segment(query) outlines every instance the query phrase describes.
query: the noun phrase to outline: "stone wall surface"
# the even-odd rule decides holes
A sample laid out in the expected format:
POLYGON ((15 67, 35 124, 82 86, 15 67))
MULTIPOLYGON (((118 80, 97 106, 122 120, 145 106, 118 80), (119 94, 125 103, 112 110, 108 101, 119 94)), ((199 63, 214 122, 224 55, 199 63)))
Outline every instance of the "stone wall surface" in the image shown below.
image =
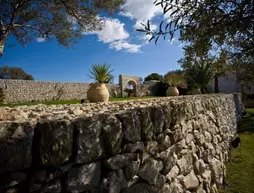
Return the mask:
MULTIPOLYGON (((58 100, 69 100, 78 99, 78 100, 86 98, 86 93, 89 88, 89 83, 78 83, 56 82, 37 81, 25 80, 6 80, 0 79, 0 88, 4 88, 5 97, 5 101, 8 103, 22 102, 33 101, 58 100)), ((112 88, 118 88, 120 85, 107 85, 111 95, 112 88)))
POLYGON ((72 193, 202 193, 215 193, 222 184, 226 173, 225 163, 229 160, 230 143, 236 132, 237 122, 236 109, 233 95, 196 95, 198 96, 170 97, 114 103, 108 103, 73 105, 66 106, 62 105, 50 107, 40 105, 31 107, 1 108, 2 112, 12 112, 13 118, 3 118, 0 124, 0 193, 14 192, 55 193, 67 192, 72 193), (51 111, 51 117, 39 115, 51 111), (26 115, 21 119, 22 113, 26 115))

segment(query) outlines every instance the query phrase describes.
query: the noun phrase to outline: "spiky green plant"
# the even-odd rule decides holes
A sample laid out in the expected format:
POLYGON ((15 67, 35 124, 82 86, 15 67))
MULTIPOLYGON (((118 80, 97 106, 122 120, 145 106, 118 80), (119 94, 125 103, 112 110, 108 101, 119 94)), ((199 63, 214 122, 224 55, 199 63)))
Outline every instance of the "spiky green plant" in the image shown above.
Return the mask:
POLYGON ((200 61, 202 62, 195 62, 195 64, 193 65, 188 66, 185 71, 188 82, 192 87, 193 88, 199 88, 203 90, 206 90, 209 83, 214 77, 214 73, 213 73, 211 64, 208 62, 200 61))
POLYGON ((181 86, 185 87, 186 85, 186 81, 184 76, 176 74, 170 74, 172 75, 168 75, 165 79, 165 80, 169 85, 170 86, 181 86))
POLYGON ((90 78, 95 80, 98 83, 112 83, 113 81, 113 74, 112 76, 113 69, 111 69, 111 65, 109 64, 96 64, 92 66, 92 70, 90 70, 90 74, 89 76, 90 78))

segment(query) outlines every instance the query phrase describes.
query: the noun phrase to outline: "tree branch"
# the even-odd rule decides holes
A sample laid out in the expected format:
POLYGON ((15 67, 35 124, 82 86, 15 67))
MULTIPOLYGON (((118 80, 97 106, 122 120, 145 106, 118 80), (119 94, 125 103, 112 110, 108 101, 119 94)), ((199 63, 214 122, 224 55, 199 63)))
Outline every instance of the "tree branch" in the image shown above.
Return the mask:
POLYGON ((22 0, 20 1, 16 4, 15 5, 13 8, 13 12, 12 12, 9 24, 8 24, 4 33, 8 33, 9 30, 13 25, 16 15, 20 8, 22 8, 25 4, 29 2, 31 0, 22 0))
POLYGON ((16 28, 28 28, 39 32, 43 37, 47 35, 45 34, 39 29, 33 26, 29 25, 15 24, 13 24, 13 27, 16 28))

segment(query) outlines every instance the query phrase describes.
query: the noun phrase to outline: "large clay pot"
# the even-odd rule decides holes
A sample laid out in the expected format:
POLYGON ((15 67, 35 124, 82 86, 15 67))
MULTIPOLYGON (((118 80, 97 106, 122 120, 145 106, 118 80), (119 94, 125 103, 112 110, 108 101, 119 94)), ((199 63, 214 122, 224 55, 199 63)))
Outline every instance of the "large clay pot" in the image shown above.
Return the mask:
POLYGON ((201 91, 198 87, 197 89, 193 89, 192 92, 193 95, 196 95, 201 94, 201 91))
POLYGON ((166 95, 169 96, 179 96, 179 92, 177 88, 178 87, 173 86, 175 87, 168 87, 167 92, 166 90, 166 95))
POLYGON ((109 92, 105 84, 96 83, 92 83, 90 87, 87 92, 87 99, 91 102, 107 102, 109 99, 109 92))

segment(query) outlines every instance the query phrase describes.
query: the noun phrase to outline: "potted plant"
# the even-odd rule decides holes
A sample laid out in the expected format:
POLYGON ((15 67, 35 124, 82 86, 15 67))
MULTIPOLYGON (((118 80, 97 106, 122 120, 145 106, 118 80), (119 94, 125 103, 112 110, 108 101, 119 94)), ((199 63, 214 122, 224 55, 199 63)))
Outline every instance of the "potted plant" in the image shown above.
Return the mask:
POLYGON ((169 86, 167 89, 166 94, 168 96, 179 96, 179 91, 177 87, 177 86, 186 87, 186 81, 183 75, 176 74, 172 74, 167 76, 166 80, 169 86))
POLYGON ((166 95, 169 96, 179 96, 179 91, 177 87, 177 84, 179 84, 177 80, 172 77, 170 77, 168 81, 169 86, 166 92, 166 95))
POLYGON ((109 92, 105 84, 110 83, 113 81, 113 77, 112 72, 114 71, 110 69, 111 65, 107 64, 101 64, 103 65, 97 64, 96 64, 92 66, 92 70, 90 70, 90 74, 89 77, 95 80, 95 83, 91 83, 90 87, 87 92, 87 99, 91 102, 107 102, 109 99, 109 92))

